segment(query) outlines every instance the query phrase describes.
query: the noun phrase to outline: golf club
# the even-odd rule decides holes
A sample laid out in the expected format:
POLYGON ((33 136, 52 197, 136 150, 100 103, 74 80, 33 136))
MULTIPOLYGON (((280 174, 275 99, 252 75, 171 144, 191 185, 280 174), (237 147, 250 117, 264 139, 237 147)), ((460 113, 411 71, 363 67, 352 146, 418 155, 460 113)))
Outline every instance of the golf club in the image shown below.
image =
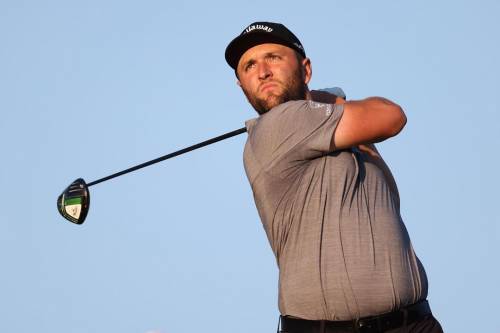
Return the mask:
POLYGON ((94 185, 120 176, 154 164, 180 155, 191 151, 246 132, 246 128, 244 127, 182 149, 124 170, 96 180, 87 184, 81 177, 72 182, 62 193, 57 200, 57 204, 58 210, 63 217, 69 221, 76 224, 81 224, 84 222, 88 212, 90 203, 90 194, 88 188, 94 185))

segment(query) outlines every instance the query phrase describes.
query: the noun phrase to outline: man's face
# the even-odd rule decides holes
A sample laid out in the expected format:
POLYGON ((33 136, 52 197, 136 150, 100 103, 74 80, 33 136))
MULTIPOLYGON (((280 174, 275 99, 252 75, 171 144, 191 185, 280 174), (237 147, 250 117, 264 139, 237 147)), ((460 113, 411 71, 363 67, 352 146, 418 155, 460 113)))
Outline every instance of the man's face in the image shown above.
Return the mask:
POLYGON ((287 101, 292 100, 306 99, 308 90, 307 85, 311 76, 311 69, 310 62, 307 57, 300 62, 294 50, 288 47, 278 44, 267 43, 255 46, 246 51, 241 57, 237 68, 238 82, 250 103, 259 114, 263 114, 272 108, 287 101))

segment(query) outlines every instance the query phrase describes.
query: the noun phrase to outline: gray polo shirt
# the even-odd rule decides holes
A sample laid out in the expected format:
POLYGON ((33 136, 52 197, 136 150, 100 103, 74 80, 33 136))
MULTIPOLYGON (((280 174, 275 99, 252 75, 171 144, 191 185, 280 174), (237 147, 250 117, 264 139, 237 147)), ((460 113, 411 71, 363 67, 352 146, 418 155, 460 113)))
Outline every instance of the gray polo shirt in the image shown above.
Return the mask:
POLYGON ((253 191, 256 205, 279 268, 279 307, 281 314, 314 320, 347 320, 389 312, 427 297, 427 281, 424 269, 414 252, 406 229, 400 216, 398 195, 392 191, 382 171, 356 148, 330 152, 330 140, 343 113, 343 106, 301 100, 281 104, 258 118, 247 121, 248 139, 245 146, 244 157, 245 169, 253 191))

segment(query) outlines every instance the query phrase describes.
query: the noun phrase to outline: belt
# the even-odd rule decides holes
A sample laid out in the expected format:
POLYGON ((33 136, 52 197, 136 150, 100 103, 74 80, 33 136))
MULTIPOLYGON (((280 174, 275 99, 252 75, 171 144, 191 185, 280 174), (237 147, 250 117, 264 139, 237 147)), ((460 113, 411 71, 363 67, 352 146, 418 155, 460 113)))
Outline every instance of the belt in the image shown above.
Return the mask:
POLYGON ((360 318, 355 320, 347 321, 308 320, 301 319, 284 316, 281 316, 281 325, 283 333, 288 332, 293 333, 297 332, 326 333, 332 330, 342 328, 347 329, 351 328, 355 332, 382 332, 412 323, 428 315, 432 314, 427 299, 405 307, 393 312, 369 317, 360 318))

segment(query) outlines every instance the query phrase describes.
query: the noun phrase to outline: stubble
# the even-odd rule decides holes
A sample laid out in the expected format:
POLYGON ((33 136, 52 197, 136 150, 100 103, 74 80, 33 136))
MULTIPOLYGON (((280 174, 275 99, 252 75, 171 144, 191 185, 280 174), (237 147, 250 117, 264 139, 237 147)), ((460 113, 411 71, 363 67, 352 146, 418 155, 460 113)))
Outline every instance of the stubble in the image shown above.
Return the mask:
POLYGON ((269 82, 278 82, 283 87, 282 92, 278 94, 272 93, 263 98, 258 97, 256 93, 250 92, 243 87, 242 89, 249 102, 256 111, 261 115, 267 112, 276 106, 289 101, 306 99, 307 90, 307 86, 304 82, 304 76, 301 69, 298 67, 286 82, 269 80, 269 82))

